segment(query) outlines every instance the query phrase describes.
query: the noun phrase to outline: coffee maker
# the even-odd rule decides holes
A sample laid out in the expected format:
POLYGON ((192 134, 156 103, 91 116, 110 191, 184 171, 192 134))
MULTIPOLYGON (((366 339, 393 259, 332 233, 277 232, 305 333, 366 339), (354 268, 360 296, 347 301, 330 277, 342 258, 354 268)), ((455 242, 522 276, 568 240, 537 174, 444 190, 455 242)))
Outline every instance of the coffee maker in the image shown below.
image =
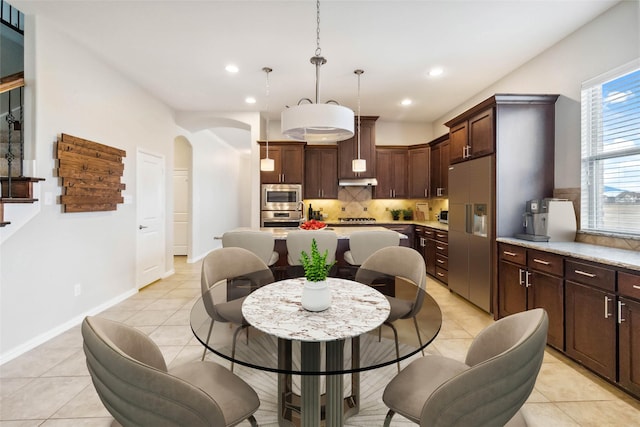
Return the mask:
POLYGON ((575 214, 573 203, 569 200, 549 198, 543 199, 535 199, 527 201, 525 211, 523 214, 523 233, 516 234, 516 238, 532 241, 548 241, 552 242, 567 241, 574 241, 577 227, 575 214))

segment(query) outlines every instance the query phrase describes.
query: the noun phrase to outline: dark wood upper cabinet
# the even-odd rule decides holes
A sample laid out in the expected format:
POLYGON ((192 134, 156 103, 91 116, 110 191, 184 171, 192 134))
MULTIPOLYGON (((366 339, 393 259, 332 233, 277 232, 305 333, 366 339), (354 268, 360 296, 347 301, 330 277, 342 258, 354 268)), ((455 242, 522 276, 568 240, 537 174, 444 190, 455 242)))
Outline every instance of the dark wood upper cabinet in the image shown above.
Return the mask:
POLYGON ((378 147, 376 151, 376 161, 378 185, 374 188, 374 198, 382 199, 395 198, 406 198, 408 193, 407 190, 407 160, 408 152, 407 147, 378 147))
POLYGON ((419 145, 409 147, 408 152, 408 198, 429 198, 430 163, 430 149, 428 145, 419 145))
POLYGON ((338 147, 338 160, 339 166, 338 175, 339 179, 368 178, 376 178, 376 158, 375 135, 375 123, 378 118, 377 116, 362 116, 360 128, 361 129, 360 142, 360 158, 365 159, 367 168, 366 172, 352 172, 352 161, 358 157, 357 140, 358 133, 357 116, 355 120, 354 128, 355 132, 354 137, 337 143, 338 147))
POLYGON ((455 163, 480 157, 494 153, 495 136, 494 113, 493 106, 466 119, 458 121, 455 119, 447 123, 450 128, 450 163, 455 163))
MULTIPOLYGON (((284 142, 269 142, 269 158, 274 159, 274 171, 266 172, 261 170, 260 175, 262 184, 272 184, 283 183, 302 184, 304 176, 304 149, 305 143, 301 142, 288 141, 284 142)), ((260 141, 260 158, 266 158, 266 144, 260 141)))
POLYGON ((449 134, 440 137, 430 143, 430 176, 429 197, 446 197, 448 193, 448 179, 449 157, 449 134))
POLYGON ((337 171, 338 167, 338 151, 337 146, 307 146, 305 150, 305 166, 304 195, 304 199, 337 199, 338 195, 338 175, 337 171))

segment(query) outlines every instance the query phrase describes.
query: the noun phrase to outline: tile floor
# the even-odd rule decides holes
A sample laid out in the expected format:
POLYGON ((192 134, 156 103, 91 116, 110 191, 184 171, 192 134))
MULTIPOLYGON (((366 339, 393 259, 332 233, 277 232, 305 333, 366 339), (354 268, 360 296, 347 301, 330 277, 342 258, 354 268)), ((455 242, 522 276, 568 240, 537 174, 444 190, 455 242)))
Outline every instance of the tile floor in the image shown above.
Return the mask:
MULTIPOLYGON (((0 427, 16 426, 110 426, 112 419, 97 397, 86 368, 79 325, 22 356, 0 366, 0 427)), ((523 408, 530 426, 640 426, 640 401, 634 399, 569 360, 554 350, 548 348, 534 391, 523 408)), ((149 334, 160 347, 169 365, 182 363, 199 357, 202 347, 189 330, 189 310, 199 295, 199 281, 200 263, 187 264, 184 257, 176 257, 175 275, 150 285, 134 296, 102 313, 106 317, 133 325, 149 334)), ((493 321, 490 316, 465 302, 437 282, 429 280, 428 290, 441 306, 444 320, 440 334, 429 347, 430 352, 462 359, 473 337, 484 327, 493 321)))

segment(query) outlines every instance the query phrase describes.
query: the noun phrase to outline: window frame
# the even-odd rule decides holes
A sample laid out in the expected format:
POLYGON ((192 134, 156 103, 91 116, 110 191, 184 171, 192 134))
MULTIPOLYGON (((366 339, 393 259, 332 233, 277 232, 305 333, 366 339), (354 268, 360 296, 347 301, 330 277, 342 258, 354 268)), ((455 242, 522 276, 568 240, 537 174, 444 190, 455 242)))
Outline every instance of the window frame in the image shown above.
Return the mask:
MULTIPOLYGON (((605 123, 608 119, 604 111, 605 101, 603 91, 604 86, 640 71, 640 58, 583 83, 581 89, 581 208, 580 232, 593 234, 605 234, 625 238, 640 238, 640 200, 630 202, 633 206, 626 215, 634 220, 630 223, 620 220, 605 222, 605 206, 617 205, 624 207, 625 203, 607 200, 605 170, 617 172, 633 172, 633 167, 623 166, 616 168, 607 168, 607 162, 617 161, 634 163, 640 161, 640 147, 637 143, 640 139, 640 119, 632 125, 629 139, 636 144, 626 148, 608 151, 604 147, 616 139, 605 138, 605 123), (632 224, 628 228, 623 224, 632 224)), ((640 98, 640 89, 631 81, 630 87, 636 89, 632 93, 640 98)), ((638 173, 639 184, 632 182, 632 188, 640 187, 640 173, 638 173)), ((628 116, 634 121, 635 107, 628 116)), ((640 195, 640 190, 629 193, 640 195)))

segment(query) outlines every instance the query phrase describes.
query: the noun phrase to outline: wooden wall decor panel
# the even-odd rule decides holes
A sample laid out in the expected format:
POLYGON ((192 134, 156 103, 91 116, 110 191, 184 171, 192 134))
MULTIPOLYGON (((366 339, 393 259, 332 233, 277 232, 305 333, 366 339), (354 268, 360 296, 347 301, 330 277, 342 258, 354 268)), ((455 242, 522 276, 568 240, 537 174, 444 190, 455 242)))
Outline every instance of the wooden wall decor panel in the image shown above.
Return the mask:
POLYGON ((124 202, 121 192, 126 189, 126 185, 120 181, 124 171, 123 157, 126 157, 126 151, 84 139, 62 133, 57 143, 56 152, 58 161, 57 174, 61 179, 63 190, 60 200, 65 212, 77 212, 110 211, 118 209, 116 205, 124 202))

